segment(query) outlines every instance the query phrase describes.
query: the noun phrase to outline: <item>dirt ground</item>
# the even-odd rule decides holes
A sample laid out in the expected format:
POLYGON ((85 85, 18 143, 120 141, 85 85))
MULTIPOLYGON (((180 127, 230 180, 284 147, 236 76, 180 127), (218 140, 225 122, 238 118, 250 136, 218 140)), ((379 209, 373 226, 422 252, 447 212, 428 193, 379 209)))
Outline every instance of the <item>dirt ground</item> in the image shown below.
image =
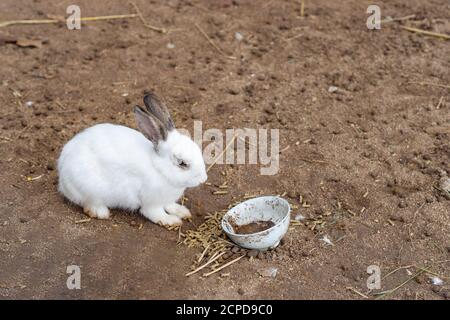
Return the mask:
MULTIPOLYGON (((139 19, 88 22, 78 31, 69 31, 64 24, 0 27, 0 297, 4 299, 44 298, 129 299, 356 299, 375 298, 366 287, 368 265, 379 265, 382 275, 381 291, 392 289, 412 278, 386 298, 401 299, 449 299, 450 211, 449 200, 439 187, 439 181, 450 173, 450 42, 402 30, 401 24, 450 35, 450 6, 447 0, 414 0, 374 1, 380 6, 383 18, 416 15, 408 20, 383 24, 381 31, 366 29, 367 8, 373 1, 306 1, 304 18, 298 1, 190 0, 151 1, 135 0, 148 23, 170 30, 164 35, 145 27, 139 19), (294 226, 269 261, 244 259, 225 270, 230 276, 184 277, 198 251, 177 244, 178 234, 153 224, 137 214, 115 210, 111 220, 75 224, 85 217, 80 208, 68 204, 57 192, 56 160, 64 143, 77 132, 93 124, 108 122, 136 127, 131 110, 148 88, 165 97, 178 127, 192 130, 194 119, 203 121, 203 128, 280 128, 280 172, 274 176, 261 176, 257 165, 216 165, 209 173, 209 183, 186 192, 196 225, 202 222, 204 214, 221 210, 245 194, 283 194, 292 204, 299 204, 300 195, 311 206, 293 210, 292 218, 301 213, 312 221, 328 221, 323 227, 294 226), (81 265, 82 290, 67 290, 67 265, 81 265), (432 285, 429 272, 412 279, 421 266, 445 281, 442 286, 432 285), (226 181, 233 187, 227 195, 213 195, 214 186, 226 181), (258 270, 269 267, 279 268, 276 278, 260 277, 258 270), (224 52, 218 52, 195 26, 196 23, 224 52), (23 39, 38 40, 37 47, 24 47, 23 39), (320 239, 326 235, 335 245, 328 245, 320 239), (236 41, 235 32, 242 33, 242 41, 236 41), (330 93, 330 85, 338 88, 330 93)), ((5 0, 0 2, 0 20, 45 19, 49 16, 65 16, 66 7, 75 1, 5 0)), ((83 17, 131 13, 134 9, 125 1, 77 1, 83 17)))

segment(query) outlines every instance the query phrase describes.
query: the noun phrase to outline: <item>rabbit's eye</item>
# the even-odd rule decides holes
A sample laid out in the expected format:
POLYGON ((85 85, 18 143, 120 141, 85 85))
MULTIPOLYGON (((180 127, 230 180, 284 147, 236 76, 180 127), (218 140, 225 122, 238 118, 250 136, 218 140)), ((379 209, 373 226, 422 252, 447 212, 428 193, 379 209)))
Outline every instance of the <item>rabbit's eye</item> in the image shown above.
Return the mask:
POLYGON ((177 161, 178 166, 183 169, 187 169, 189 166, 184 160, 180 159, 176 159, 177 161))

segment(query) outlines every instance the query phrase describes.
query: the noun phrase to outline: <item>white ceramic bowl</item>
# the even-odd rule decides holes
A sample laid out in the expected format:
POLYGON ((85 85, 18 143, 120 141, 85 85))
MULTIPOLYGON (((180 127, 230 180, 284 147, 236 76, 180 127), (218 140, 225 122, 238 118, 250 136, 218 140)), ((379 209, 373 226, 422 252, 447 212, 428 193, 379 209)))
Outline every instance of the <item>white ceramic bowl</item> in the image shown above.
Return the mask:
POLYGON ((272 196, 264 196, 251 199, 243 202, 230 209, 224 216, 222 220, 222 227, 224 231, 233 242, 242 247, 249 249, 256 249, 262 251, 275 248, 286 233, 288 229, 290 221, 290 206, 288 202, 280 197, 272 196), (267 221, 270 220, 275 224, 270 228, 256 233, 248 234, 237 234, 233 229, 233 224, 240 226, 257 221, 267 221))

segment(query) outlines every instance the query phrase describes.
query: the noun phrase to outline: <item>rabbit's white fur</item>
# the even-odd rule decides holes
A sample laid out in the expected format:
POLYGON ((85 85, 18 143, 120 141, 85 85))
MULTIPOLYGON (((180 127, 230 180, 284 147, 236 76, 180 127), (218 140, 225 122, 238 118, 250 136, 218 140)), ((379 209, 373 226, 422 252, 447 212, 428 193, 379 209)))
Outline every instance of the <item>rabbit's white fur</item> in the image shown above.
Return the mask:
POLYGON ((153 143, 138 131, 124 126, 109 124, 99 124, 82 131, 73 137, 64 147, 58 160, 59 182, 59 191, 71 201, 83 207, 85 212, 91 216, 103 219, 109 218, 109 208, 120 208, 134 210, 139 208, 142 214, 155 223, 166 225, 181 225, 181 218, 189 217, 190 213, 188 209, 176 203, 187 187, 193 187, 205 182, 207 177, 200 147, 188 137, 181 134, 175 129, 168 132, 166 139, 159 142, 156 149, 153 143), (177 162, 181 160, 189 164, 189 168, 181 168, 177 162))

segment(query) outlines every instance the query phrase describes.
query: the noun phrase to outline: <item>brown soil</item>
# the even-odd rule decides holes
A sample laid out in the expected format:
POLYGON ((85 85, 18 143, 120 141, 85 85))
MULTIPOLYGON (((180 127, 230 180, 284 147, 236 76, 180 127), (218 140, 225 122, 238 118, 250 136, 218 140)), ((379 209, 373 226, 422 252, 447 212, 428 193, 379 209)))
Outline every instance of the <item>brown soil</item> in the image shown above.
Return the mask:
MULTIPOLYGON (((80 298, 297 299, 365 299, 352 289, 371 296, 366 286, 368 265, 381 266, 383 291, 398 286, 418 270, 413 267, 394 270, 407 265, 425 266, 445 280, 444 286, 433 286, 425 273, 390 294, 389 299, 442 299, 449 296, 450 205, 438 186, 439 180, 450 173, 449 120, 450 101, 449 42, 408 32, 399 27, 403 24, 450 35, 450 8, 447 0, 412 0, 378 1, 383 16, 400 17, 417 14, 413 20, 384 24, 381 30, 366 29, 366 8, 374 1, 306 1, 305 17, 301 18, 299 1, 186 0, 154 1, 135 0, 149 23, 173 30, 165 35, 146 28, 138 19, 88 22, 80 31, 70 31, 63 25, 8 26, 0 29, 0 298, 80 298), (57 193, 55 162, 64 143, 82 129, 104 121, 136 127, 131 110, 148 88, 165 97, 178 127, 192 129, 194 119, 203 120, 203 128, 280 128, 280 172, 275 176, 260 176, 258 165, 215 165, 209 173, 210 184, 187 191, 187 203, 194 215, 193 223, 200 225, 206 213, 221 210, 245 194, 282 194, 298 207, 291 218, 300 213, 308 218, 307 223, 290 228, 283 244, 271 256, 272 260, 244 259, 224 270, 228 277, 217 274, 207 278, 196 275, 184 277, 199 250, 177 246, 178 234, 151 223, 136 213, 113 210, 112 220, 75 223, 86 218, 81 208, 70 205, 57 193), (67 290, 66 266, 74 264, 82 268, 81 290, 67 290), (277 278, 260 277, 257 269, 278 267, 277 278), (219 53, 193 24, 199 25, 226 54, 219 53), (212 194, 225 180, 232 187, 227 195, 212 194), (29 47, 23 40, 38 40, 37 47, 29 47), (236 31, 244 36, 240 43, 235 38, 236 31), (326 234, 334 246, 321 240, 326 234), (339 89, 329 93, 330 85, 339 89)), ((6 0, 0 1, 0 20, 45 19, 47 14, 63 17, 71 1, 6 0)), ((77 0, 83 16, 92 16, 130 13, 131 9, 124 0, 100 1, 77 0)))
POLYGON ((275 224, 271 221, 256 221, 248 224, 242 225, 240 225, 232 224, 233 231, 238 234, 250 234, 260 232, 268 229, 274 226, 275 224))

